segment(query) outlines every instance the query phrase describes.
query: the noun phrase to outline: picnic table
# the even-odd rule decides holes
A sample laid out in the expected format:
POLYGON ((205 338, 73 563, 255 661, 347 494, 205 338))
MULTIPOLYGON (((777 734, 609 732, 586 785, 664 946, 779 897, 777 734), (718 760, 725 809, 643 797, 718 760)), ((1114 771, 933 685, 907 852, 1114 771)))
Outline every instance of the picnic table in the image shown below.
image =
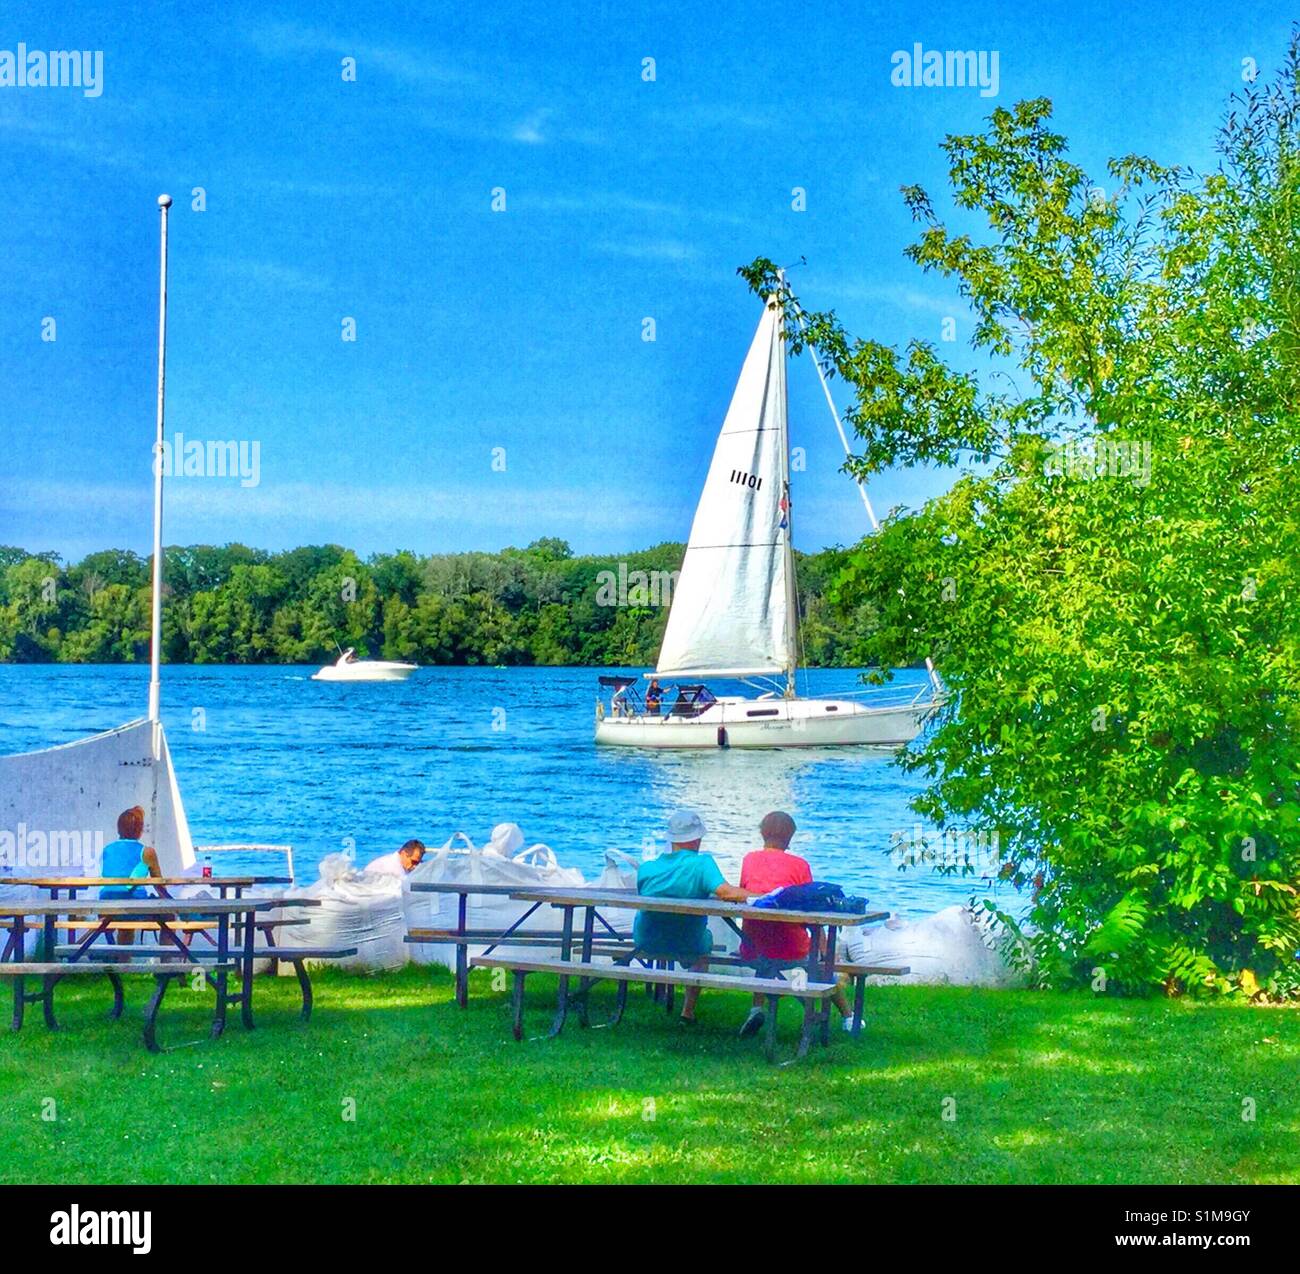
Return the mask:
POLYGON ((552 906, 563 911, 559 960, 526 960, 481 956, 473 960, 474 967, 507 969, 515 975, 512 1002, 514 1036, 521 1040, 524 980, 530 972, 551 972, 559 974, 558 1004, 550 1035, 559 1035, 572 1008, 583 1026, 588 1026, 587 998, 591 985, 603 979, 620 983, 615 1011, 607 1025, 615 1025, 623 1016, 628 982, 743 990, 764 996, 768 1003, 765 1049, 770 1061, 775 1057, 776 1008, 781 998, 802 999, 805 1015, 796 1057, 803 1058, 814 1038, 824 1046, 829 1045, 830 997, 835 990, 837 930, 888 919, 889 912, 827 912, 757 907, 750 903, 648 896, 625 890, 587 889, 515 889, 508 894, 514 900, 552 906), (596 921, 612 929, 599 913, 601 907, 720 918, 739 934, 741 921, 750 919, 806 926, 812 938, 808 960, 789 977, 743 977, 672 970, 672 960, 654 959, 662 953, 634 951, 613 966, 592 963, 596 921), (576 910, 584 909, 578 960, 574 960, 576 910), (665 966, 631 969, 632 958, 665 966), (580 984, 576 993, 569 988, 575 976, 580 984))
MULTIPOLYGON (((408 943, 435 943, 455 946, 455 1001, 462 1009, 468 1005, 468 947, 470 943, 489 943, 481 955, 486 956, 513 937, 513 945, 555 946, 564 940, 562 933, 554 931, 522 930, 521 926, 546 904, 538 900, 504 930, 470 930, 467 926, 467 904, 469 896, 517 896, 518 885, 477 884, 470 882, 415 882, 408 885, 411 893, 458 894, 457 924, 455 929, 414 929, 405 936, 408 943)), ((601 940, 608 945, 619 945, 630 942, 630 934, 621 934, 599 917, 606 933, 601 940)))
POLYGON ((219 891, 219 897, 226 898, 230 890, 234 890, 234 897, 239 898, 245 888, 269 884, 293 884, 291 877, 268 875, 248 875, 244 876, 164 876, 118 877, 56 876, 0 877, 0 884, 27 886, 45 890, 53 899, 66 892, 68 899, 74 899, 81 890, 90 888, 164 886, 162 887, 215 886, 219 891))
POLYGON ((303 1017, 311 1015, 310 982, 302 962, 316 953, 308 949, 257 948, 255 940, 259 916, 276 909, 319 906, 318 899, 242 897, 238 898, 171 898, 0 900, 0 921, 8 920, 12 930, 4 958, 0 958, 0 975, 13 979, 13 1030, 21 1029, 26 1004, 41 1002, 47 1027, 57 1028, 53 1003, 53 988, 62 977, 101 972, 107 976, 115 996, 110 1018, 119 1018, 125 1008, 120 973, 149 973, 155 977, 155 989, 145 1013, 144 1041, 149 1050, 157 1052, 156 1019, 168 986, 177 977, 198 972, 217 994, 211 1035, 215 1038, 224 1031, 227 1007, 238 1003, 244 1028, 253 1029, 253 968, 259 957, 294 960, 304 998, 303 1017), (128 945, 96 945, 98 940, 122 922, 146 924, 158 932, 158 949, 128 945), (26 928, 31 920, 39 921, 43 932, 44 959, 36 963, 24 960, 26 928), (217 927, 212 951, 196 950, 185 940, 199 922, 217 927), (55 933, 64 916, 87 934, 79 940, 61 947, 55 933), (42 990, 28 994, 24 983, 28 976, 42 978, 42 990), (227 981, 231 972, 239 973, 242 985, 237 993, 230 992, 227 981))
MULTIPOLYGON (((227 898, 232 890, 235 898, 242 898, 244 889, 269 884, 293 884, 291 877, 281 875, 124 877, 48 876, 0 876, 0 884, 24 886, 43 890, 54 900, 65 894, 69 900, 75 900, 82 890, 109 887, 161 887, 216 886, 220 898, 227 898)), ((0 962, 10 957, 14 941, 12 932, 0 956, 0 962)), ((235 942, 240 940, 240 931, 236 926, 235 942)))

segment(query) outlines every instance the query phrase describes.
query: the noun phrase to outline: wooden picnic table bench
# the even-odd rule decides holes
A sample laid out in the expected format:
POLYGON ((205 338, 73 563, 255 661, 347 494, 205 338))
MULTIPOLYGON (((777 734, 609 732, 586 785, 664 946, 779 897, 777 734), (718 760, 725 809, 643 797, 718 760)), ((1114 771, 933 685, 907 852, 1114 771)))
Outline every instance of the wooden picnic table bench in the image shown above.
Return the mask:
POLYGON ((804 1003, 804 1020, 796 1057, 803 1057, 814 1037, 824 1046, 829 1044, 830 998, 836 989, 835 952, 837 930, 887 919, 889 912, 851 913, 770 908, 713 899, 689 899, 641 895, 629 890, 573 889, 519 889, 508 895, 513 899, 551 905, 563 911, 561 951, 558 960, 526 960, 476 956, 472 967, 515 969, 516 1039, 523 1038, 517 1017, 522 1010, 523 980, 517 973, 554 972, 559 978, 557 1010, 550 1035, 560 1033, 570 1008, 575 1008, 583 1025, 587 1024, 587 995, 594 980, 609 979, 621 984, 613 1024, 621 1019, 628 983, 635 981, 655 985, 744 990, 766 997, 770 1005, 765 1052, 774 1057, 776 1008, 782 998, 797 998, 804 1003), (616 965, 592 962, 596 920, 601 906, 667 914, 718 917, 739 933, 742 920, 750 919, 807 926, 813 938, 803 974, 789 978, 744 978, 733 975, 674 970, 661 953, 634 951, 616 965), (574 911, 585 910, 579 957, 574 960, 574 911), (665 966, 658 968, 631 968, 632 960, 665 966), (575 977, 580 985, 575 993, 569 986, 575 977))
MULTIPOLYGON (((239 1002, 245 1027, 252 1030, 251 961, 230 948, 230 925, 233 915, 249 918, 273 904, 261 899, 52 899, 44 900, 0 900, 0 916, 14 921, 10 941, 19 959, 0 962, 0 973, 13 979, 14 997, 13 1030, 22 1028, 25 1004, 41 1001, 47 1027, 56 1028, 52 996, 58 980, 92 970, 103 971, 103 963, 79 964, 87 949, 113 920, 150 920, 159 924, 159 933, 182 958, 172 961, 161 960, 155 952, 144 953, 144 960, 127 959, 114 973, 145 970, 155 975, 156 987, 145 1013, 144 1041, 149 1051, 160 1051, 156 1038, 156 1019, 169 982, 196 968, 180 935, 170 931, 170 921, 214 917, 218 920, 218 959, 204 977, 217 996, 211 1033, 214 1038, 223 1032, 228 1005, 239 1002), (63 917, 88 919, 90 934, 67 960, 28 962, 22 959, 26 923, 29 918, 41 920, 45 953, 55 952, 55 924, 63 917), (41 971, 42 990, 28 994, 23 983, 27 974, 52 963, 56 966, 55 972, 41 971), (236 996, 228 990, 229 973, 238 970, 243 959, 246 972, 244 986, 236 996)), ((114 987, 114 1016, 120 1016, 121 985, 110 979, 114 987)), ((246 947, 251 947, 252 926, 245 926, 246 947)), ((114 947, 115 954, 128 954, 133 948, 114 947)))
MULTIPOLYGON (((106 927, 107 933, 126 932, 156 932, 161 928, 157 921, 129 920, 112 920, 106 927)), ((172 922, 169 926, 174 932, 194 933, 214 930, 219 922, 213 920, 172 922)), ((96 927, 93 918, 84 920, 55 920, 54 929, 74 932, 96 927)), ((0 920, 0 930, 13 932, 14 922, 10 919, 0 920)))
MULTIPOLYGON (((243 921, 235 919, 232 940, 237 947, 242 945, 242 923, 249 923, 254 930, 261 933, 263 945, 252 945, 252 961, 266 960, 272 963, 272 973, 278 972, 278 963, 285 962, 293 966, 300 987, 302 1020, 310 1020, 314 1000, 310 975, 306 966, 306 961, 344 958, 357 954, 357 948, 338 946, 285 947, 277 944, 273 931, 283 927, 311 924, 310 918, 258 915, 243 921)), ((76 959, 83 951, 88 958, 103 961, 119 961, 125 953, 132 961, 145 958, 149 949, 118 945, 96 949, 70 944, 55 947, 55 955, 76 959)), ((212 944, 211 929, 218 927, 218 920, 168 923, 167 928, 173 931, 199 931, 212 944)), ((320 907, 319 900, 299 897, 258 898, 277 910, 287 907, 320 907)), ((136 928, 158 930, 163 927, 156 922, 132 921, 109 921, 103 932, 108 935, 119 930, 136 928)), ((211 949, 189 947, 189 958, 194 963, 220 962, 219 953, 214 942, 211 949)), ((60 921, 55 924, 83 929, 88 926, 75 922, 60 921)), ((242 973, 248 953, 245 947, 240 953, 242 973)))
MULTIPOLYGON (((910 974, 910 966, 874 965, 837 961, 833 968, 836 975, 846 975, 854 989, 854 1003, 851 1032, 855 1037, 859 1035, 864 1022, 864 1008, 866 979, 870 977, 898 977, 910 974)), ((721 965, 745 968, 755 968, 754 962, 737 956, 714 956, 710 958, 710 965, 721 965)), ((672 1007, 670 999, 668 1005, 670 1012, 672 1007)))
MULTIPOLYGON (((168 984, 177 977, 199 971, 216 992, 212 1037, 224 1032, 227 1007, 238 1003, 244 1028, 254 1029, 252 1006, 254 961, 259 957, 255 939, 258 929, 284 922, 284 918, 265 916, 268 911, 300 906, 319 906, 317 899, 252 897, 248 898, 175 898, 0 900, 0 918, 11 921, 11 937, 6 951, 15 950, 18 958, 0 960, 0 974, 14 980, 13 1030, 21 1029, 25 1004, 42 1001, 47 1026, 54 1027, 53 988, 60 978, 104 971, 111 962, 113 973, 153 972, 157 984, 145 1016, 145 1046, 159 1052, 154 1025, 168 984), (160 946, 151 950, 133 945, 93 946, 115 924, 134 921, 156 925, 160 946), (174 926, 199 921, 215 921, 217 932, 214 951, 195 951, 174 926), (29 918, 41 921, 45 961, 24 961, 25 931, 29 918), (89 932, 79 943, 59 945, 54 936, 63 917, 89 932), (26 993, 24 976, 36 976, 39 968, 43 986, 40 992, 26 993), (229 973, 238 972, 242 984, 237 994, 228 990, 229 973), (232 924, 239 926, 239 944, 231 943, 232 924)), ((301 962, 312 957, 298 951, 297 969, 304 992, 304 1017, 310 1013, 310 984, 301 962)), ((113 1017, 121 1016, 121 983, 111 978, 115 999, 113 1017)))
MULTIPOLYGON (((143 1041, 150 1052, 162 1052, 156 1037, 156 1021, 165 992, 172 980, 192 971, 183 961, 151 961, 112 966, 102 962, 34 961, 0 961, 0 977, 12 978, 14 998, 13 1030, 21 1029, 25 1004, 41 1001, 46 1025, 50 1030, 59 1028, 53 1010, 53 992, 55 984, 63 978, 103 974, 110 983, 114 999, 109 1015, 111 1020, 120 1019, 124 1009, 123 973, 155 976, 155 990, 144 1012, 143 1041), (26 993, 24 980, 29 977, 40 977, 43 989, 37 993, 26 993)), ((239 967, 233 960, 215 964, 207 972, 208 976, 223 980, 239 967)), ((219 1008, 213 1024, 212 1035, 217 1035, 224 1026, 224 1011, 219 1008)))
MULTIPOLYGON (((510 925, 502 929, 471 929, 467 927, 467 905, 469 896, 513 897, 519 886, 466 882, 414 882, 409 885, 410 893, 458 894, 457 923, 455 929, 414 927, 404 937, 409 944, 455 945, 455 1001, 462 1009, 468 1005, 468 948, 470 944, 487 943, 483 956, 503 945, 560 947, 564 940, 563 932, 552 930, 524 930, 520 927, 545 904, 539 902, 530 907, 510 925)), ((602 952, 627 947, 632 935, 619 932, 607 924, 598 944, 602 952)))
POLYGON ((629 963, 608 964, 558 959, 521 960, 496 957, 475 957, 473 967, 505 969, 513 974, 512 1005, 512 1032, 517 1042, 523 1039, 522 1021, 525 978, 531 973, 544 972, 559 974, 562 985, 576 975, 583 985, 577 994, 562 994, 550 1035, 559 1034, 569 1009, 574 1007, 583 1026, 589 1026, 587 992, 597 981, 612 980, 618 984, 615 1012, 603 1026, 615 1026, 623 1018, 629 982, 744 992, 765 996, 768 1007, 763 1048, 769 1061, 775 1060, 777 1007, 781 998, 794 998, 803 1001, 804 1017, 796 1058, 804 1058, 813 1039, 818 1021, 817 1002, 833 994, 837 984, 802 980, 780 981, 774 979, 633 966, 629 963))
MULTIPOLYGON (((253 961, 268 960, 275 966, 282 962, 293 966, 298 982, 301 998, 300 1016, 304 1022, 311 1019, 314 997, 307 961, 341 959, 357 954, 357 947, 329 946, 305 947, 255 946, 252 950, 253 961)), ((87 953, 86 959, 96 964, 114 966, 123 953, 139 949, 116 947, 106 948, 87 953)), ((195 965, 203 965, 205 973, 209 964, 220 964, 219 953, 214 949, 190 949, 191 971, 195 965)), ((118 971, 135 971, 137 956, 130 956, 130 963, 117 964, 118 971)), ((56 955, 76 952, 77 948, 62 946, 56 948, 56 955)), ((306 919, 280 923, 309 923, 306 919)), ((243 964, 241 959, 240 970, 242 975, 243 964)))
POLYGON ((835 971, 849 976, 854 987, 853 1020, 851 1032, 854 1037, 859 1036, 864 1022, 864 1008, 866 979, 873 976, 890 977, 898 977, 910 974, 910 966, 889 966, 847 963, 835 964, 835 971))

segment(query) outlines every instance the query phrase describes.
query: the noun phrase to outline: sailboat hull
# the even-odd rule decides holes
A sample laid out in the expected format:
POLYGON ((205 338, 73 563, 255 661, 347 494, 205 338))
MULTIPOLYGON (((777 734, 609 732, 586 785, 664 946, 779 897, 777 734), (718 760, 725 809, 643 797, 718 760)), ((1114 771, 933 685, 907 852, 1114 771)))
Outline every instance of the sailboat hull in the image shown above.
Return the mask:
POLYGON ((596 722, 596 743, 634 747, 688 749, 856 746, 902 747, 916 737, 936 708, 935 702, 874 708, 849 700, 813 699, 728 700, 717 702, 695 718, 649 715, 605 716, 596 722))

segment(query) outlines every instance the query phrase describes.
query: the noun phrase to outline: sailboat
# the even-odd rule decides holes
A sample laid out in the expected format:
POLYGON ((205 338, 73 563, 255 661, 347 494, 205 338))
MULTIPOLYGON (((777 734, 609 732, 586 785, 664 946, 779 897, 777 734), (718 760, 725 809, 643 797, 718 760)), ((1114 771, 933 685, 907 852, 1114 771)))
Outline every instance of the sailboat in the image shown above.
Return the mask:
POLYGON ((784 312, 776 294, 768 297, 723 424, 696 512, 657 664, 643 697, 636 676, 603 676, 598 679, 608 698, 597 699, 595 735, 597 743, 652 748, 881 746, 898 748, 913 740, 943 701, 943 686, 929 661, 930 680, 918 688, 885 686, 838 698, 801 697, 796 691, 798 664, 798 604, 792 548, 784 312), (739 681, 757 692, 752 696, 714 694, 709 681, 739 681))

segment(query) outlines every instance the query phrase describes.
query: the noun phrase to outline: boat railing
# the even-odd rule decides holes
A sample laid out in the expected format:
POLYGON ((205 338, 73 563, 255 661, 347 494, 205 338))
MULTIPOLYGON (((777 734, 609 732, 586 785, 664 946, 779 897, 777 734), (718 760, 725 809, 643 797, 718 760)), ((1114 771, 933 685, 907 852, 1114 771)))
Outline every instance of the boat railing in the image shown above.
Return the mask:
POLYGON ((869 700, 883 707, 915 707, 929 702, 940 703, 942 697, 929 682, 915 686, 886 684, 841 692, 833 692, 836 698, 869 700))
MULTIPOLYGON (((918 685, 889 683, 848 690, 819 691, 819 697, 869 701, 872 707, 900 707, 941 706, 946 696, 929 681, 918 685)), ((714 700, 698 704, 690 697, 683 703, 675 686, 664 692, 659 710, 653 712, 648 708, 638 687, 633 683, 612 688, 608 683, 602 688, 614 691, 609 697, 608 714, 617 717, 634 717, 667 715, 680 717, 697 715, 714 700)), ((775 698, 776 694, 769 690, 759 698, 775 698)), ((757 683, 746 679, 746 683, 757 689, 763 688, 757 683)))
POLYGON ((194 845, 196 860, 202 865, 211 867, 215 856, 228 854, 237 856, 232 866, 245 864, 249 859, 266 858, 272 856, 283 860, 283 874, 294 880, 293 845, 258 843, 237 844, 227 843, 210 845, 194 845))

